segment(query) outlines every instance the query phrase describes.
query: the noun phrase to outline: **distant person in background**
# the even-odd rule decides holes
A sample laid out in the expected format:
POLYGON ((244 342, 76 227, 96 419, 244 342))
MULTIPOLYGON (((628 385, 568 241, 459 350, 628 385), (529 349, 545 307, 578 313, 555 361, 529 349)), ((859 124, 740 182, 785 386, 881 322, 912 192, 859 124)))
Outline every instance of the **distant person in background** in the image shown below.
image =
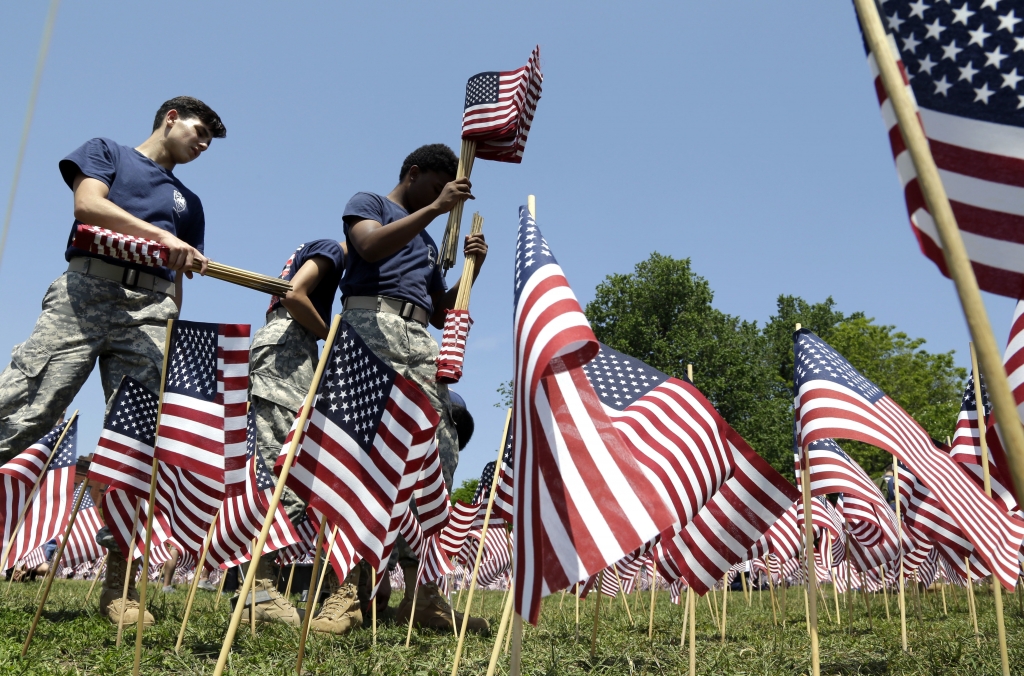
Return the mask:
POLYGON ((880 482, 880 488, 886 501, 895 512, 896 489, 893 470, 889 468, 886 469, 880 482))
MULTIPOLYGON (((318 340, 327 339, 331 322, 334 297, 345 268, 345 244, 332 239, 319 239, 301 244, 288 258, 280 277, 291 282, 294 288, 283 298, 272 296, 267 310, 266 324, 256 331, 250 350, 250 406, 255 418, 257 448, 268 468, 272 468, 311 385, 319 359, 318 340)), ((256 623, 279 622, 297 627, 301 625, 301 617, 297 609, 278 592, 271 570, 271 557, 261 557, 254 583, 256 623)), ((350 604, 336 601, 323 605, 319 614, 311 622, 311 630, 344 633, 352 622, 348 614, 350 604)), ((296 523, 305 515, 306 505, 287 485, 282 495, 281 504, 292 523, 296 523)), ((244 620, 248 621, 252 598, 247 596, 244 620)))

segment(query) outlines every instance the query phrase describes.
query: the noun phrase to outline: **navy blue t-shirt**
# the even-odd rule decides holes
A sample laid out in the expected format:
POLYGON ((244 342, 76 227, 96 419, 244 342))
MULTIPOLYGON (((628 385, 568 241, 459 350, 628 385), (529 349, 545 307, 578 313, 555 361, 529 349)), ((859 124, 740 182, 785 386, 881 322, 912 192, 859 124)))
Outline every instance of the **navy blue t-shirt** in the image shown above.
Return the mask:
MULTIPOLYGON (((340 285, 342 297, 357 296, 386 296, 411 302, 432 312, 432 293, 447 290, 438 263, 438 249, 433 239, 423 230, 400 250, 390 256, 373 263, 363 260, 349 239, 346 274, 340 285)), ((409 215, 404 208, 383 196, 361 191, 351 198, 345 208, 343 216, 345 223, 344 229, 347 237, 350 229, 349 221, 370 220, 376 221, 385 226, 409 215)))
MULTIPOLYGON (((280 279, 291 280, 299 269, 308 261, 318 255, 328 260, 331 266, 328 272, 322 277, 309 297, 314 307, 326 325, 330 326, 334 293, 339 284, 344 270, 345 258, 340 244, 336 241, 328 239, 321 239, 305 243, 299 246, 288 259, 280 275, 280 279)), ((272 296, 268 312, 281 306, 280 297, 272 296)))
MULTIPOLYGON (((205 216, 200 199, 180 182, 173 174, 131 147, 120 145, 106 138, 95 138, 88 141, 59 162, 59 170, 70 188, 78 173, 101 181, 109 187, 108 199, 135 217, 171 233, 202 252, 205 241, 205 216)), ((66 261, 76 256, 92 256, 120 265, 155 274, 165 279, 174 280, 174 272, 166 268, 154 268, 88 253, 71 245, 77 225, 82 222, 75 219, 65 254, 66 261)))

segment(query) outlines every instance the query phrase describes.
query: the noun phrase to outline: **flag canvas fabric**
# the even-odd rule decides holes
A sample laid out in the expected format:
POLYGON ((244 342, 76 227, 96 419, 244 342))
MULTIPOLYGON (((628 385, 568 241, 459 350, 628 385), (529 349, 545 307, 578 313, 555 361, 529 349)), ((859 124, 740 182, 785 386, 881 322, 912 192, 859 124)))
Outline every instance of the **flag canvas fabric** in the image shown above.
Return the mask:
MULTIPOLYGON (((890 49, 901 64, 905 85, 916 102, 918 114, 981 289, 1017 299, 1024 296, 1024 212, 1021 192, 1024 185, 1024 120, 1020 114, 1023 100, 1017 90, 1024 67, 1024 57, 1014 35, 1018 20, 1005 2, 970 0, 959 3, 936 2, 928 5, 916 0, 887 0, 882 21, 888 24, 890 49)), ((925 203, 916 172, 900 132, 873 56, 869 54, 868 61, 914 232, 923 253, 948 276, 938 233, 925 203)))
MULTIPOLYGON (((428 452, 432 447, 439 418, 424 393, 376 356, 353 328, 342 319, 332 345, 324 346, 328 353, 327 366, 316 388, 316 397, 287 482, 306 503, 316 519, 325 514, 330 525, 339 529, 335 546, 341 550, 340 563, 347 567, 359 556, 377 570, 390 553, 428 452)), ((286 450, 293 435, 303 432, 292 429, 285 445, 286 450)), ((349 570, 336 570, 342 580, 349 570)), ((286 454, 282 452, 277 465, 283 463, 286 454)))
POLYGON ((457 501, 452 510, 451 518, 448 524, 440 533, 440 544, 443 550, 450 556, 455 556, 461 549, 476 521, 483 505, 479 504, 468 504, 462 501, 457 501))
POLYGON ((92 481, 127 491, 139 497, 148 497, 151 478, 159 397, 142 384, 129 376, 124 376, 111 404, 89 467, 88 477, 92 481))
POLYGON ((799 429, 799 444, 805 445, 822 438, 847 438, 870 444, 892 453, 909 467, 977 550, 978 554, 1006 588, 1013 590, 1018 576, 1017 552, 1024 537, 1024 522, 1009 517, 975 485, 948 455, 934 446, 931 439, 921 426, 880 389, 856 370, 846 359, 810 331, 803 329, 795 333, 795 406, 799 429))
POLYGON ((278 550, 278 562, 282 565, 288 565, 305 559, 310 556, 314 548, 317 535, 317 528, 308 517, 304 515, 294 527, 297 537, 297 541, 278 550))
POLYGON ((101 521, 99 511, 84 482, 78 488, 72 500, 72 507, 79 491, 86 490, 84 495, 74 524, 69 535, 61 561, 61 565, 77 569, 81 564, 91 562, 104 554, 104 550, 99 546, 95 539, 96 532, 103 526, 101 521))
POLYGON ((442 335, 442 340, 437 361, 437 380, 448 384, 456 383, 461 379, 469 330, 473 323, 468 310, 449 309, 446 314, 442 335))
POLYGON ((600 571, 675 524, 672 514, 615 430, 581 367, 599 352, 598 343, 562 271, 526 206, 521 207, 515 259, 513 340, 514 352, 513 402, 514 466, 521 469, 515 481, 514 517, 515 545, 515 610, 534 625, 538 621, 541 598, 600 571))
POLYGON ((162 245, 155 241, 140 237, 136 237, 91 225, 79 224, 76 228, 73 244, 76 248, 121 260, 153 267, 165 266, 169 258, 169 247, 162 245))
POLYGON ((237 495, 245 491, 246 411, 248 380, 249 325, 199 323, 178 320, 174 322, 171 332, 155 455, 162 462, 224 484, 225 496, 237 495))
MULTIPOLYGON (((43 472, 57 442, 67 423, 61 421, 41 439, 0 467, 0 507, 3 519, 3 542, 0 547, 6 546, 25 507, 25 503, 43 472)), ((71 441, 66 438, 62 444, 71 441)))
MULTIPOLYGON (((250 560, 252 556, 252 541, 258 537, 264 524, 276 483, 275 479, 266 468, 261 455, 257 451, 255 410, 250 410, 247 417, 247 449, 246 453, 247 471, 246 492, 240 496, 225 498, 210 545, 208 560, 222 568, 228 568, 250 560)), ((300 539, 282 505, 278 504, 262 555, 266 556, 280 549, 299 543, 300 539)))
MULTIPOLYGON (((1024 301, 1018 300, 1013 314, 1010 333, 1004 355, 1004 365, 1020 419, 1024 424, 1024 301)), ((1001 436, 1000 423, 993 418, 989 418, 986 433, 991 458, 995 463, 989 467, 994 475, 1001 476, 1000 481, 1005 488, 1015 499, 1016 504, 1020 504, 1015 487, 1009 475, 1006 454, 1001 436)))
POLYGON ((441 532, 444 527, 448 524, 451 513, 451 502, 443 475, 436 440, 428 452, 413 492, 413 498, 415 502, 420 525, 425 535, 430 536, 441 532))
POLYGON ((532 52, 525 66, 512 71, 478 73, 467 82, 462 131, 462 139, 477 141, 476 157, 503 162, 520 163, 541 93, 543 77, 540 70, 538 45, 532 52))
MULTIPOLYGON (((976 399, 974 375, 969 378, 963 395, 950 450, 950 456, 980 488, 984 489, 984 469, 982 465, 982 451, 980 439, 982 432, 979 428, 979 407, 976 399)), ((1016 512, 1017 504, 1013 494, 1004 483, 1003 477, 990 450, 988 460, 992 497, 1005 513, 1016 512)), ((981 409, 987 422, 992 420, 992 410, 982 376, 980 389, 983 400, 981 409)))
MULTIPOLYGON (((73 505, 73 497, 77 450, 77 417, 70 421, 66 434, 54 453, 49 465, 44 473, 34 496, 27 504, 24 521, 14 538, 4 569, 8 568, 34 548, 63 533, 68 522, 73 505)), ((4 466, 4 470, 17 460, 16 471, 20 474, 29 471, 34 462, 28 459, 23 466, 20 460, 26 453, 22 453, 4 466)), ((49 444, 55 444, 60 434, 53 435, 56 428, 36 443, 44 448, 49 444)), ((33 487, 31 483, 20 487, 25 493, 24 501, 33 487)), ((18 517, 17 512, 13 518, 12 527, 18 517)), ((63 432, 63 424, 58 426, 63 432)))

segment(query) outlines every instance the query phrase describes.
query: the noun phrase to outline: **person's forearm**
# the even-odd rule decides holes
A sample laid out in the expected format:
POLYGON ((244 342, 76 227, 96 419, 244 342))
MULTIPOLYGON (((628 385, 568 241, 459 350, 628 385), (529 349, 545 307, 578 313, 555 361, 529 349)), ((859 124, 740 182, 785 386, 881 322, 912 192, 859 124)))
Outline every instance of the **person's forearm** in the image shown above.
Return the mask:
POLYGON ((292 317, 296 321, 305 328, 310 331, 320 339, 326 339, 328 335, 328 329, 325 323, 307 296, 303 296, 289 299, 287 298, 281 300, 282 304, 292 317))
POLYGON ((90 196, 81 198, 76 195, 74 213, 75 218, 83 223, 109 229, 123 234, 160 241, 167 232, 132 215, 106 198, 90 196))
POLYGON ((429 225, 436 217, 442 213, 436 206, 430 205, 394 222, 359 233, 353 237, 350 233, 350 239, 356 250, 363 259, 369 262, 375 262, 385 258, 395 253, 404 247, 429 225))

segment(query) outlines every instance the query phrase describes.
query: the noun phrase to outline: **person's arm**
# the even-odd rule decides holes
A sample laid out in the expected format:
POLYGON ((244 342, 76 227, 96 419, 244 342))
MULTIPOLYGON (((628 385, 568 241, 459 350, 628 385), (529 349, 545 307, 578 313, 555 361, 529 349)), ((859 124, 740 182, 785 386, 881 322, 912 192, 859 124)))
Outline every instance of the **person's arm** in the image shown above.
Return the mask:
POLYGON ((386 225, 374 220, 349 220, 348 238, 359 255, 368 262, 375 262, 394 254, 407 244, 431 223, 439 215, 450 212, 458 203, 472 198, 470 179, 465 178, 447 183, 441 193, 433 203, 403 218, 386 225))
POLYGON ((292 278, 292 290, 280 301, 295 321, 316 335, 319 339, 327 339, 329 329, 314 307, 309 297, 320 281, 330 270, 332 264, 330 260, 323 256, 314 256, 302 265, 292 278))
POLYGON ((100 180, 90 178, 79 172, 71 185, 74 192, 74 216, 80 222, 108 229, 122 234, 150 239, 168 247, 170 251, 167 267, 173 270, 184 271, 187 276, 191 276, 193 261, 197 260, 201 262, 200 274, 205 274, 208 261, 206 257, 196 249, 170 233, 133 216, 108 199, 109 187, 100 180))
MULTIPOLYGON (((446 292, 439 292, 432 294, 433 312, 429 322, 436 328, 443 328, 447 310, 454 307, 463 278, 461 278, 446 292)), ((464 255, 467 256, 476 255, 476 264, 474 270, 472 284, 476 281, 487 255, 488 248, 483 233, 476 235, 470 235, 465 237, 464 255)))

